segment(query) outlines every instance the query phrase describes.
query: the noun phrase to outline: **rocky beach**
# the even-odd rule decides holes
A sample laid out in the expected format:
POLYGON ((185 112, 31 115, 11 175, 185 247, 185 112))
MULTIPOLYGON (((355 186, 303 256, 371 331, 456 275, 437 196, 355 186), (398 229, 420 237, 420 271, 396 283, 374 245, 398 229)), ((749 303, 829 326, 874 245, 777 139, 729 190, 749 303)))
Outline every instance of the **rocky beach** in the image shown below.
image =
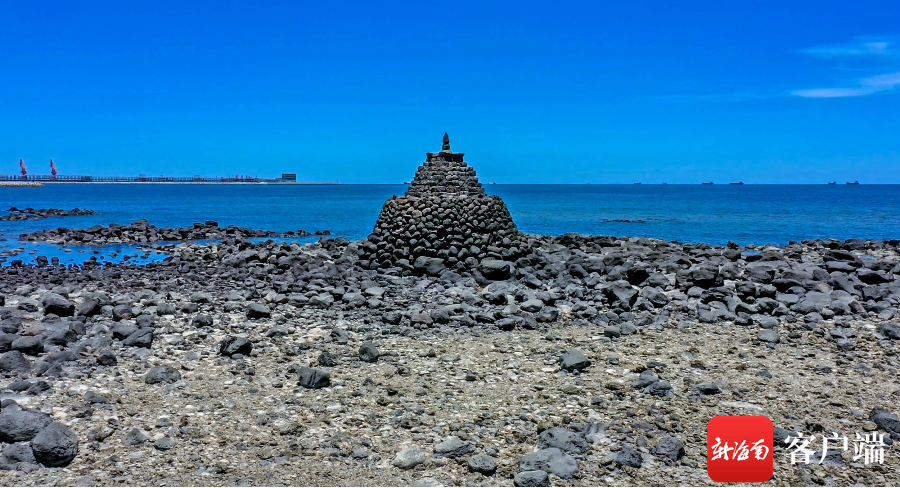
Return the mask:
POLYGON ((80 230, 59 228, 21 237, 64 245, 89 242, 139 242, 169 257, 150 264, 14 265, 0 268, 0 399, 0 480, 5 485, 462 485, 471 486, 712 485, 706 471, 706 423, 716 415, 766 415, 775 425, 775 473, 768 485, 878 486, 900 484, 898 350, 900 332, 900 240, 808 240, 777 246, 688 244, 649 238, 575 235, 544 236, 519 233, 500 198, 486 196, 461 154, 451 152, 446 135, 441 153, 429 153, 406 195, 388 200, 367 240, 325 237, 308 244, 249 239, 272 234, 198 223, 187 232, 158 228, 145 221, 80 230), (786 437, 883 433, 884 464, 865 464, 850 451, 816 452, 810 464, 791 465, 786 437))

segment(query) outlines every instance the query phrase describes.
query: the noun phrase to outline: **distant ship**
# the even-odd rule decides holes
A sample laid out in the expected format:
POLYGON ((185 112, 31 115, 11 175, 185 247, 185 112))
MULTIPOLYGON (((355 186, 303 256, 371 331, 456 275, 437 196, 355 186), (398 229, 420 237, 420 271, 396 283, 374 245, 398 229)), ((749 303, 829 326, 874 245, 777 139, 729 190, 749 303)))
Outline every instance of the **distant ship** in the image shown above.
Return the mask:
POLYGON ((495 185, 497 183, 493 182, 490 182, 487 184, 491 185, 495 185))
POLYGON ((740 182, 731 182, 730 185, 742 185, 745 183, 742 181, 738 181, 740 182))
POLYGON ((836 181, 831 181, 833 182, 829 182, 828 185, 836 185, 836 181))
POLYGON ((847 185, 859 185, 858 179, 857 181, 851 182, 846 182, 847 185))
POLYGON ((408 184, 412 184, 412 182, 410 181, 406 181, 402 184, 410 185, 408 184))
POLYGON ((709 182, 702 182, 703 185, 712 185, 715 183, 711 181, 709 182))
POLYGON ((635 182, 634 185, 641 185, 641 182, 635 182))

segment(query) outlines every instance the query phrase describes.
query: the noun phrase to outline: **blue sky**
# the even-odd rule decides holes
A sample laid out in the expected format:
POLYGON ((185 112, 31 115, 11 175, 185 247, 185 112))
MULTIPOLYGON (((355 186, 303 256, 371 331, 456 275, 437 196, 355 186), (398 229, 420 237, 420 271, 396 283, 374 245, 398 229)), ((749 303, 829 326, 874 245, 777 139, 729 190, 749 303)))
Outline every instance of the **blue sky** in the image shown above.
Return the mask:
POLYGON ((3 41, 0 45, 0 173, 18 173, 18 158, 24 158, 32 173, 48 173, 51 157, 62 174, 274 175, 290 170, 306 181, 400 182, 410 178, 426 152, 439 150, 442 132, 449 131, 454 150, 465 152, 483 180, 504 183, 682 183, 742 181, 749 183, 813 183, 853 181, 900 184, 900 2, 826 1, 791 2, 651 1, 529 2, 283 2, 175 1, 0 2, 3 41))

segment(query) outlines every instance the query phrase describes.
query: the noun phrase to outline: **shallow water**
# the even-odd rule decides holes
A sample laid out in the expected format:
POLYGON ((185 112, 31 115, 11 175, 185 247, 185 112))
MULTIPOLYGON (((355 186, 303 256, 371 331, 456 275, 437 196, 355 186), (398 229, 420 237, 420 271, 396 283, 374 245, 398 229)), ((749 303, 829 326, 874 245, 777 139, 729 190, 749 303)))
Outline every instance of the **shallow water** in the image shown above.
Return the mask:
POLYGON ((13 260, 22 260, 24 264, 35 265, 37 256, 46 256, 48 261, 55 257, 59 259, 59 265, 81 264, 93 256, 101 263, 116 263, 127 262, 140 265, 163 260, 167 255, 154 250, 141 248, 136 245, 118 244, 110 244, 90 246, 63 246, 55 244, 36 242, 23 242, 12 240, 0 241, 0 266, 10 266, 13 260), (148 255, 144 253, 150 251, 148 255))
MULTIPOLYGON (((37 256, 45 256, 50 262, 55 257, 59 259, 59 265, 80 265, 92 257, 99 263, 119 263, 126 262, 132 264, 141 265, 164 260, 170 254, 138 244, 69 245, 65 246, 57 244, 30 241, 26 242, 10 239, 0 240, 0 267, 11 266, 12 261, 20 260, 26 265, 35 265, 37 256)), ((279 242, 296 242, 300 244, 317 241, 319 237, 308 236, 295 238, 285 237, 263 237, 246 239, 252 242, 263 242, 269 239, 279 242)), ((160 241, 156 244, 164 245, 179 244, 179 242, 160 241)), ((200 243, 207 243, 218 242, 215 240, 200 240, 191 242, 200 243)))
MULTIPOLYGON (((487 192, 502 196, 521 232, 554 235, 572 232, 587 234, 654 237, 685 242, 725 243, 731 239, 741 244, 785 244, 792 240, 816 238, 868 238, 883 239, 900 238, 900 185, 486 185, 487 192)), ((0 233, 14 244, 18 234, 56 227, 85 228, 96 224, 125 223, 144 218, 156 226, 185 226, 213 219, 221 224, 278 231, 327 230, 351 240, 364 238, 372 229, 385 199, 405 192, 406 185, 108 185, 55 184, 37 188, 0 188, 0 210, 11 206, 43 208, 86 208, 98 211, 98 215, 48 218, 34 221, 0 222, 0 233)), ((119 246, 125 254, 135 254, 128 246, 119 246)), ((66 255, 88 255, 88 251, 66 255)))

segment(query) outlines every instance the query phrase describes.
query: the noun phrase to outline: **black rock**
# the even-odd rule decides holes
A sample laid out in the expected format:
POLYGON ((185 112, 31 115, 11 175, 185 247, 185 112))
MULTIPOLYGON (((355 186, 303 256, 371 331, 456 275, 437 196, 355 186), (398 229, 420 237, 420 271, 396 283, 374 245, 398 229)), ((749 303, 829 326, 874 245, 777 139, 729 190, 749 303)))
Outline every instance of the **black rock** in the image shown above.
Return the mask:
POLYGON ((10 350, 12 342, 18 338, 18 336, 14 334, 4 333, 0 333, 0 352, 6 352, 10 350))
POLYGON ((245 338, 241 337, 236 337, 228 336, 220 343, 219 354, 221 355, 230 357, 236 354, 249 355, 252 350, 252 343, 245 338))
POLYGON ((317 368, 301 367, 298 372, 299 376, 298 384, 304 388, 315 389, 323 388, 330 385, 330 374, 326 371, 317 368))
POLYGON ((683 457, 685 453, 684 445, 682 441, 673 436, 669 436, 660 440, 656 447, 654 448, 653 453, 668 458, 672 461, 676 461, 683 457))
POLYGON ((335 328, 331 330, 330 336, 335 343, 340 344, 347 344, 349 340, 349 336, 347 332, 339 328, 335 328))
POLYGON ((397 311, 387 311, 382 316, 382 320, 386 323, 393 325, 396 325, 400 323, 403 317, 401 313, 397 311))
POLYGON ((434 451, 435 455, 456 459, 461 458, 475 450, 475 445, 470 442, 461 440, 460 437, 452 436, 445 439, 434 446, 434 451))
POLYGON ((122 341, 138 330, 138 328, 131 324, 124 324, 120 323, 112 327, 111 332, 114 338, 122 341))
POLYGON ((43 297, 42 302, 45 314, 54 314, 63 317, 73 316, 75 313, 75 304, 60 295, 53 293, 49 293, 43 297))
POLYGON ((84 398, 85 402, 93 404, 97 404, 98 403, 102 404, 109 403, 109 399, 106 397, 93 391, 94 390, 89 390, 85 393, 84 398))
POLYGON ((122 439, 122 444, 126 446, 133 446, 140 445, 148 441, 148 437, 143 434, 139 428, 133 428, 124 435, 122 439))
POLYGON ((639 293, 628 281, 622 280, 618 280, 610 285, 605 290, 608 300, 613 304, 617 304, 628 311, 636 301, 639 293))
POLYGON ((112 311, 112 316, 115 321, 118 321, 130 319, 133 317, 133 312, 131 306, 123 304, 115 306, 112 311))
POLYGON ((50 416, 41 412, 33 410, 18 410, 8 409, 0 415, 0 441, 9 443, 30 440, 49 424, 52 420, 50 416))
POLYGON ((172 383, 179 381, 181 378, 181 373, 177 370, 168 366, 155 366, 148 371, 145 375, 145 383, 149 384, 172 383))
POLYGON ((511 278, 513 265, 511 262, 495 259, 483 259, 479 265, 478 270, 485 279, 492 280, 505 280, 511 278))
POLYGON ((672 387, 670 383, 666 380, 660 380, 648 386, 644 390, 644 392, 657 396, 667 396, 672 394, 672 387))
POLYGON ((35 464, 36 460, 30 445, 28 442, 18 442, 7 445, 0 456, 0 470, 15 470, 19 463, 28 463, 35 464))
POLYGON ((138 329, 123 340, 122 344, 127 346, 136 347, 150 348, 154 338, 154 332, 152 328, 147 327, 147 328, 138 329))
POLYGON ((580 351, 577 349, 571 348, 564 351, 560 356, 560 364, 563 369, 571 372, 584 370, 591 365, 591 361, 580 351))
POLYGON ((519 464, 519 471, 545 471, 564 479, 571 479, 578 471, 578 465, 575 458, 565 453, 561 450, 557 448, 546 448, 522 457, 519 464))
POLYGON ((271 314, 269 308, 262 304, 258 303, 251 303, 247 309, 247 317, 251 319, 270 318, 271 314))
POLYGON ((42 464, 49 467, 60 467, 68 465, 76 456, 78 452, 78 436, 73 430, 58 422, 52 422, 35 436, 31 442, 31 447, 36 460, 42 464))
POLYGON ((516 474, 513 480, 514 486, 519 487, 549 487, 550 485, 549 476, 547 472, 542 470, 532 470, 530 471, 523 471, 516 474))
POLYGON ((317 362, 319 366, 328 367, 332 367, 336 365, 337 361, 335 357, 330 353, 328 352, 322 352, 318 357, 317 362))
POLYGON ((623 446, 623 448, 616 454, 615 459, 616 464, 623 466, 629 466, 635 468, 640 468, 642 464, 642 458, 640 453, 628 446, 623 446))
POLYGON ((109 366, 117 364, 117 359, 115 355, 112 351, 108 350, 104 350, 99 353, 96 360, 98 365, 105 366, 109 366))
POLYGON ((702 394, 707 395, 717 394, 721 392, 719 386, 714 383, 708 382, 703 382, 696 384, 693 388, 697 391, 702 394))
POLYGON ((11 343, 10 348, 27 355, 36 356, 40 354, 44 351, 44 345, 40 336, 20 336, 11 343))
POLYGON ((796 433, 790 430, 778 427, 773 427, 773 448, 787 448, 789 444, 788 438, 793 437, 797 437, 796 433))
POLYGON ((359 350, 359 357, 361 361, 372 363, 376 362, 378 359, 380 354, 378 349, 371 341, 365 341, 361 346, 359 350))
POLYGON ((477 472, 489 476, 493 475, 496 471, 497 465, 493 458, 485 454, 477 454, 469 457, 467 464, 470 472, 477 472))
POLYGON ((168 450, 172 449, 175 445, 174 440, 170 437, 163 437, 158 439, 154 443, 154 447, 159 450, 168 450))
POLYGON ((0 371, 17 374, 29 374, 31 371, 31 363, 23 355, 20 351, 10 351, 0 355, 0 371))
POLYGON ((900 324, 894 323, 881 323, 878 328, 880 333, 885 337, 891 339, 896 340, 900 340, 900 324))
POLYGON ((879 427, 892 434, 900 434, 900 418, 896 415, 883 408, 874 408, 870 414, 869 419, 879 427))
POLYGON ((46 381, 41 380, 31 383, 25 391, 26 394, 31 395, 38 395, 51 390, 52 386, 46 381))
POLYGON ((780 335, 776 331, 769 329, 765 329, 759 331, 757 335, 757 339, 763 342, 771 343, 776 344, 780 342, 780 335))
POLYGON ((193 318, 191 322, 191 326, 196 328, 209 327, 213 326, 213 321, 212 317, 207 314, 199 314, 193 318))
POLYGON ((413 265, 414 271, 417 275, 423 275, 438 276, 445 268, 444 259, 424 256, 419 256, 415 261, 413 265))
POLYGON ((191 302, 198 303, 208 303, 212 300, 209 294, 204 292, 193 292, 190 298, 191 302))
POLYGON ((659 378, 655 372, 649 369, 642 371, 638 379, 632 382, 632 387, 640 389, 640 388, 644 388, 657 382, 659 378))
POLYGON ((589 449, 589 445, 584 435, 581 433, 572 432, 564 428, 556 427, 542 431, 538 439, 538 448, 541 449, 553 447, 558 448, 569 454, 578 455, 586 453, 589 449))
POLYGON ((77 308, 77 315, 81 316, 90 317, 94 316, 101 313, 102 308, 97 300, 91 299, 85 299, 77 308))

